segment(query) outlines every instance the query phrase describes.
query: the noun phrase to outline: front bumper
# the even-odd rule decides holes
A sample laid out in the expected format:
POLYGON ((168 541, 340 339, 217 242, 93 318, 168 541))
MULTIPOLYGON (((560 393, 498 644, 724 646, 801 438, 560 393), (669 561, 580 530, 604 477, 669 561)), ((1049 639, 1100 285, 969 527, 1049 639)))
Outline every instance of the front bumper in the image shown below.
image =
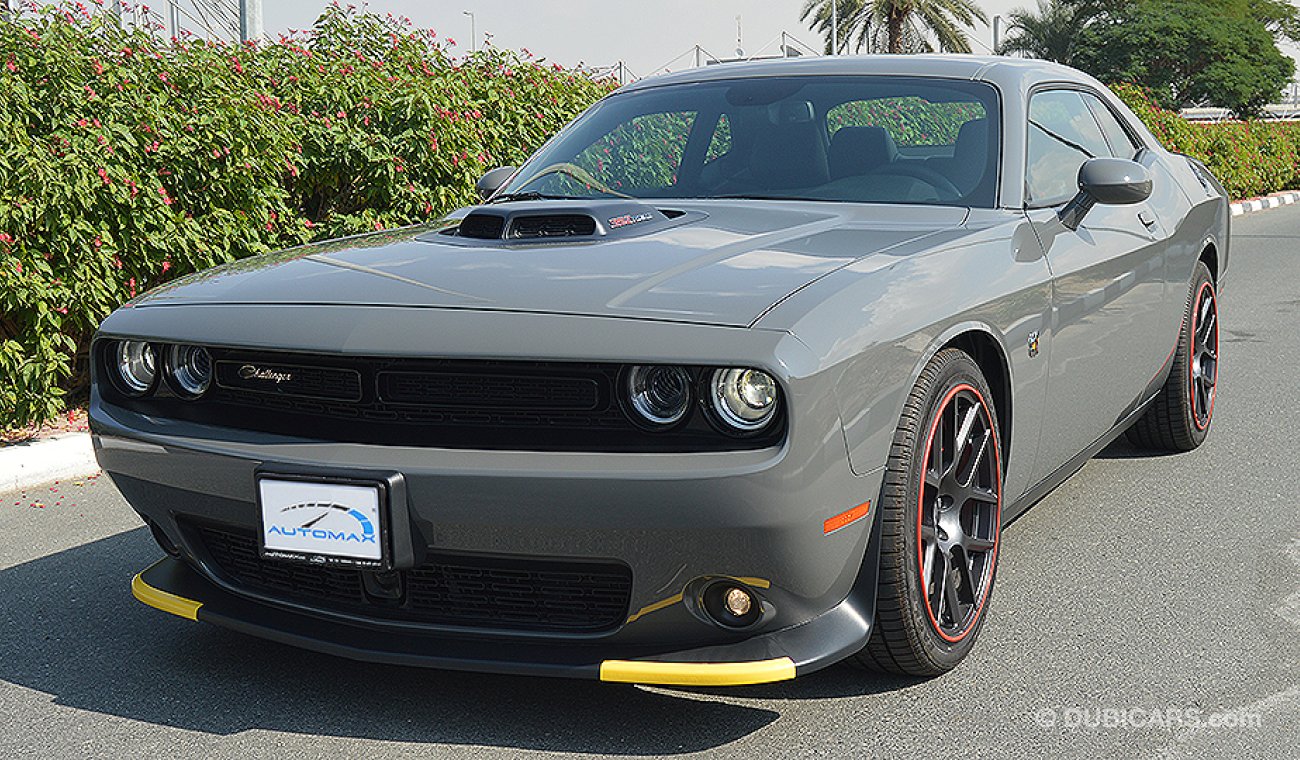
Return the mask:
POLYGON ((484 671, 560 675, 655 683, 750 683, 783 678, 829 664, 865 644, 874 607, 875 563, 867 553, 875 510, 862 508, 878 496, 881 472, 856 475, 849 468, 835 397, 819 378, 792 384, 792 403, 800 410, 783 445, 771 449, 680 454, 487 451, 351 444, 264 434, 142 415, 107 403, 92 389, 90 417, 99 462, 134 508, 179 554, 140 575, 136 594, 155 606, 267 638, 359 659, 484 671), (269 470, 281 473, 394 476, 403 486, 394 508, 416 564, 422 552, 619 563, 632 571, 626 618, 608 629, 576 633, 420 624, 319 607, 304 599, 275 597, 234 583, 194 541, 193 521, 247 531, 258 527, 255 472, 269 470), (758 623, 740 631, 709 622, 692 601, 692 589, 711 578, 740 579, 759 592, 765 612, 758 623))

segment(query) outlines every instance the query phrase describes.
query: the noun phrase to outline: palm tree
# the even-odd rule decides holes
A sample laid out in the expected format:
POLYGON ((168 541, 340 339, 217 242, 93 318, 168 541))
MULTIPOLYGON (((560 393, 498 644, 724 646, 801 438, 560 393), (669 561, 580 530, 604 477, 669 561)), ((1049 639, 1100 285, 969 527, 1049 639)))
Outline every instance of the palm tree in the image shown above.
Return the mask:
POLYGON ((933 52, 932 38, 937 41, 939 50, 970 53, 971 47, 962 27, 974 28, 976 21, 987 23, 987 16, 974 0, 806 0, 800 20, 810 20, 810 28, 823 34, 827 40, 827 52, 831 51, 832 7, 838 12, 839 39, 835 49, 840 49, 850 40, 856 38, 856 50, 879 51, 891 53, 933 52))
POLYGON ((1027 57, 1048 60, 1070 65, 1075 54, 1075 44, 1080 31, 1091 14, 1077 3, 1060 0, 1038 0, 1036 13, 1024 8, 1013 10, 1008 15, 1009 24, 1008 31, 1009 35, 999 46, 996 52, 1002 55, 1018 53, 1027 57))

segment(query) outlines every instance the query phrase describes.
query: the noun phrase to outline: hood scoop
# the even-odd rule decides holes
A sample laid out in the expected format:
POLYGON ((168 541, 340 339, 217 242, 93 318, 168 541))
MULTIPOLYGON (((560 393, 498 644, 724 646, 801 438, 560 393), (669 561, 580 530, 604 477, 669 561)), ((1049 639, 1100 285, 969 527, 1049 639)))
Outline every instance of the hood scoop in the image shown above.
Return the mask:
POLYGON ((458 241, 468 245, 498 241, 502 243, 572 243, 641 236, 705 218, 705 214, 697 211, 663 210, 635 201, 584 201, 583 202, 553 201, 522 202, 472 208, 457 224, 430 235, 422 235, 420 239, 444 242, 458 241))

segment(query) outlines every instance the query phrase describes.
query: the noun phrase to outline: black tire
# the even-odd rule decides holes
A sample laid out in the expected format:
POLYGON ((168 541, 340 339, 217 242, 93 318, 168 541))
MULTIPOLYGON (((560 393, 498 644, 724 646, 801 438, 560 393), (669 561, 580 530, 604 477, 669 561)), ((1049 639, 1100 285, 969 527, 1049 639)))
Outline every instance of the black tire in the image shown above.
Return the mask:
POLYGON ((936 676, 954 668, 970 651, 982 627, 995 575, 1000 531, 1003 470, 996 413, 989 388, 975 361, 958 349, 943 349, 927 364, 909 396, 891 446, 880 499, 881 539, 875 623, 868 643, 851 661, 876 670, 915 676, 936 676), (949 577, 956 579, 952 598, 947 595, 949 577), (973 413, 974 422, 964 422, 973 413))
POLYGON ((1144 449, 1163 452, 1187 452, 1199 447, 1207 437, 1212 420, 1218 374, 1219 324, 1217 310, 1217 297, 1211 275, 1204 262, 1198 262, 1188 295, 1182 327, 1168 378, 1147 411, 1130 427, 1126 434, 1130 443, 1144 449))

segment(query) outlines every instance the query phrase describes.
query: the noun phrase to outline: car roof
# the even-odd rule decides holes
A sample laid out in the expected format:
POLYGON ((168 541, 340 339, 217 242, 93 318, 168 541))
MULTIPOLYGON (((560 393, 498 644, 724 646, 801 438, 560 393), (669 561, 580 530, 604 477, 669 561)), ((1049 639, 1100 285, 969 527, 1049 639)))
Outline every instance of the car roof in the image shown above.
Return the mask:
POLYGON ((911 54, 907 55, 859 55, 800 57, 720 63, 642 79, 621 88, 620 93, 675 84, 755 77, 812 75, 874 75, 952 78, 991 82, 1005 91, 1025 91, 1039 82, 1071 82, 1100 86, 1094 79, 1079 71, 1059 64, 1035 59, 955 54, 911 54))

